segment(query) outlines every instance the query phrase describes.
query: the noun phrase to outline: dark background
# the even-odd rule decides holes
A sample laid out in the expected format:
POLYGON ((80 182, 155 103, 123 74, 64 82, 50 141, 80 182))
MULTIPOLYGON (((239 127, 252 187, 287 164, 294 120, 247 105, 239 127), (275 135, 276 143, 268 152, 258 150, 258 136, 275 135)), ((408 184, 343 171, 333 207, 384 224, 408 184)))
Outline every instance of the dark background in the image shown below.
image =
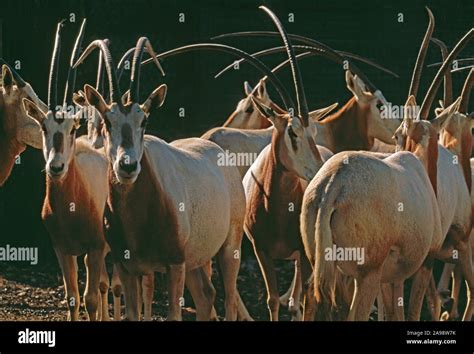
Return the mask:
MULTIPOLYGON (((76 24, 67 24, 63 30, 62 77, 65 75, 73 41, 83 17, 88 19, 84 45, 97 38, 110 38, 111 50, 116 62, 125 50, 133 46, 139 36, 148 36, 157 52, 188 44, 209 41, 210 37, 221 33, 249 30, 274 30, 273 22, 257 7, 262 4, 269 6, 281 18, 289 33, 305 35, 321 41, 336 49, 349 51, 371 58, 401 75, 398 80, 364 65, 360 65, 374 84, 382 90, 386 98, 395 104, 404 104, 414 62, 429 19, 423 6, 428 5, 437 19, 434 36, 445 41, 450 48, 473 25, 474 1, 461 1, 243 1, 178 1, 70 0, 56 1, 46 0, 24 1, 2 0, 0 4, 0 55, 9 62, 21 61, 20 73, 26 81, 30 82, 41 98, 46 102, 47 80, 56 23, 72 12, 76 14, 76 24), (185 13, 185 24, 178 21, 179 13, 185 13), (290 11, 295 17, 294 24, 287 21, 290 11), (403 12, 404 22, 399 24, 397 16, 403 12)), ((225 54, 210 52, 194 52, 167 59, 162 63, 168 75, 163 79, 152 65, 143 68, 141 93, 143 101, 154 87, 165 81, 168 85, 168 94, 165 104, 149 125, 149 132, 168 140, 190 136, 199 136, 209 128, 222 124, 242 97, 242 82, 248 79, 253 86, 260 76, 252 67, 243 65, 239 71, 231 72, 216 80, 212 76, 222 67, 235 59, 225 54), (185 109, 185 118, 177 117, 180 106, 185 109)), ((11 178, 0 191, 0 244, 40 246, 40 262, 55 262, 48 236, 40 220, 40 213, 44 192, 44 161, 40 151, 29 148, 22 156, 22 163, 14 168, 11 178)), ((302 61, 301 66, 311 110, 336 101, 343 105, 350 96, 341 69, 337 64, 313 57, 302 61)), ((281 44, 280 39, 251 39, 227 39, 225 42, 250 52, 281 44)), ((79 68, 78 84, 95 83, 96 53, 79 68)), ((436 72, 430 68, 424 71, 420 94, 424 92, 436 72)), ((439 62, 440 56, 437 48, 431 47, 425 63, 439 62)), ((454 75, 454 80, 457 94, 467 72, 454 75)), ((270 66, 284 60, 284 54, 265 59, 270 66)), ((278 74, 284 82, 290 84, 289 69, 278 74)), ((472 56, 474 52, 472 44, 462 56, 472 56)), ((122 81, 123 90, 128 86, 127 76, 122 81)), ((271 88, 270 93, 276 102, 281 103, 271 88)))

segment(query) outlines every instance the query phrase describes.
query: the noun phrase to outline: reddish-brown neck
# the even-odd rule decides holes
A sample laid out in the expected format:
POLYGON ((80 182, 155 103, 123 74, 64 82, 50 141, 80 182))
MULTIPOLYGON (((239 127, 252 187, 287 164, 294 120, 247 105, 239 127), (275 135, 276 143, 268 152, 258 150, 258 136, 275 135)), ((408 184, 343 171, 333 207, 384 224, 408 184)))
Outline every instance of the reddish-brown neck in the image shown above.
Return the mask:
POLYGON ((327 147, 335 153, 348 150, 369 150, 373 147, 374 139, 368 136, 368 130, 367 117, 370 107, 360 105, 353 96, 343 107, 333 114, 323 119, 320 124, 324 126, 329 146, 327 147))

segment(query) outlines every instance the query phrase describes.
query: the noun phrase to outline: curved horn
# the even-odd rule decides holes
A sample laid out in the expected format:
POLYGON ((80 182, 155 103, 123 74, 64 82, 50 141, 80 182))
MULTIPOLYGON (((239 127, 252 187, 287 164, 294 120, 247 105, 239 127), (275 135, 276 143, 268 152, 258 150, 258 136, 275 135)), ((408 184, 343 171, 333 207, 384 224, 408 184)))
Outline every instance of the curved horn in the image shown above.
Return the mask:
MULTIPOLYGON (((362 79, 372 94, 377 91, 377 87, 370 81, 362 71, 351 62, 346 61, 346 59, 342 56, 333 50, 327 51, 323 49, 309 46, 293 45, 293 49, 300 51, 305 51, 308 53, 305 55, 297 55, 296 58, 300 58, 308 56, 320 55, 333 61, 341 65, 348 65, 349 70, 350 70, 362 79)), ((286 47, 282 46, 267 49, 260 52, 258 56, 282 52, 286 51, 286 47)), ((289 60, 288 59, 281 63, 280 69, 289 64, 289 60)))
POLYGON ((117 66, 117 78, 119 82, 123 73, 125 62, 130 59, 135 51, 135 47, 133 47, 128 50, 125 53, 120 60, 117 66))
POLYGON ((425 7, 428 13, 429 19, 428 27, 419 50, 415 66, 413 72, 409 90, 408 97, 412 95, 416 97, 419 87, 420 80, 424 62, 427 52, 429 44, 434 28, 435 24, 435 20, 433 15, 431 11, 428 7, 425 7))
POLYGON ((131 75, 129 99, 133 102, 139 102, 139 90, 141 67, 141 61, 145 48, 161 72, 164 77, 165 74, 159 62, 148 38, 146 37, 142 37, 138 39, 135 49, 133 58, 131 75))
POLYGON ((95 40, 89 44, 89 45, 82 54, 74 65, 73 67, 75 68, 83 62, 90 54, 95 48, 100 48, 101 52, 102 52, 106 68, 109 84, 109 89, 110 103, 114 102, 121 105, 121 92, 118 83, 116 75, 115 68, 108 46, 104 40, 95 40), (115 98, 118 97, 118 99, 115 98))
MULTIPOLYGON (((445 75, 444 80, 444 97, 443 101, 444 107, 448 107, 452 102, 453 96, 452 77, 451 72, 452 71, 448 70, 445 75)), ((445 61, 449 53, 448 49, 445 43, 442 41, 436 38, 431 38, 431 41, 437 45, 440 49, 442 57, 443 62, 445 61)))
POLYGON ((474 34, 474 28, 471 28, 458 42, 452 50, 448 56, 446 60, 438 71, 433 81, 426 94, 419 112, 418 117, 422 119, 427 119, 432 104, 441 81, 446 71, 450 69, 451 62, 453 61, 466 45, 472 38, 474 34))
POLYGON ((456 73, 461 71, 468 70, 474 67, 474 65, 470 65, 468 66, 460 67, 456 69, 451 70, 451 73, 456 73))
POLYGON ((55 39, 52 56, 50 67, 49 79, 48 84, 48 97, 47 104, 50 111, 54 112, 55 108, 57 104, 57 86, 59 65, 61 33, 61 30, 64 24, 65 20, 63 20, 57 24, 55 39))
POLYGON ((290 65, 292 70, 292 74, 294 83, 298 109, 298 116, 302 119, 303 125, 307 126, 309 123, 309 111, 303 85, 301 74, 297 63, 295 57, 294 51, 291 43, 287 35, 286 31, 278 18, 271 10, 264 6, 259 6, 259 10, 260 9, 267 13, 274 23, 280 33, 282 39, 286 48, 287 54, 290 60, 290 65))
POLYGON ((77 68, 73 68, 74 63, 77 59, 82 48, 82 43, 84 35, 84 31, 86 23, 86 19, 83 19, 75 44, 72 51, 68 73, 63 102, 63 106, 72 101, 73 91, 74 91, 77 72, 77 68))
POLYGON ((2 58, 0 58, 0 66, 5 65, 8 67, 11 72, 13 76, 14 81, 15 81, 17 86, 20 87, 20 88, 25 86, 26 84, 26 83, 18 73, 15 69, 14 69, 2 58))
POLYGON ((459 110, 462 113, 468 113, 469 105, 470 94, 472 87, 474 83, 474 68, 471 68, 471 70, 468 75, 464 83, 463 88, 461 94, 461 99, 460 103, 459 110))
MULTIPOLYGON (((266 65, 256 58, 253 57, 249 54, 239 49, 222 44, 210 43, 199 43, 176 48, 160 54, 156 56, 157 59, 161 59, 190 51, 201 50, 211 50, 223 52, 248 60, 252 65, 265 75, 269 77, 270 82, 275 86, 275 88, 282 99, 284 105, 287 111, 290 107, 294 107, 293 102, 288 94, 285 87, 281 82, 271 71, 266 65)), ((142 65, 150 63, 152 60, 151 58, 142 62, 142 65)))
MULTIPOLYGON (((459 59, 456 59, 455 62, 459 64, 467 62, 468 63, 474 63, 474 58, 463 58, 459 59)), ((435 63, 434 63, 427 65, 427 67, 431 67, 440 66, 445 62, 437 62, 435 63)))
MULTIPOLYGON (((104 69, 104 61, 102 52, 99 52, 98 66, 97 70, 96 85, 95 87, 98 92, 103 93, 105 76, 104 69)), ((109 39, 104 39, 105 44, 109 47, 110 43, 109 39)))
MULTIPOLYGON (((350 58, 363 62, 395 77, 400 78, 397 74, 390 70, 384 67, 379 64, 359 55, 344 51, 335 50, 325 44, 307 37, 299 35, 292 34, 288 34, 288 36, 292 41, 301 43, 309 46, 327 50, 327 51, 336 53, 343 57, 350 58)), ((267 31, 246 31, 242 32, 236 32, 224 34, 210 38, 213 40, 228 37, 254 36, 261 37, 280 37, 279 32, 267 31)), ((216 78, 226 71, 233 67, 235 63, 232 63, 216 75, 216 78)), ((262 52, 262 55, 271 54, 263 51, 262 52)), ((251 54, 256 55, 257 53, 251 54)), ((241 60, 238 61, 240 64, 241 60)), ((260 54, 261 52, 257 52, 260 54)))

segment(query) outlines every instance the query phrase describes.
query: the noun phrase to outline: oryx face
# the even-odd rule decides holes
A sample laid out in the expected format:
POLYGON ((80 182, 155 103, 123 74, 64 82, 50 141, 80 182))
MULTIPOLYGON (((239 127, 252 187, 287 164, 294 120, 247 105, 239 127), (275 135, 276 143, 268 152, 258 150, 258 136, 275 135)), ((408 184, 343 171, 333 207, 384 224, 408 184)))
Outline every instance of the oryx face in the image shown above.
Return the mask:
POLYGON ((400 124, 401 122, 400 117, 393 116, 388 103, 382 93, 378 90, 373 93, 368 90, 365 84, 358 76, 354 75, 349 71, 346 71, 346 81, 347 87, 353 94, 356 101, 359 106, 361 114, 364 116, 359 119, 366 119, 367 133, 369 138, 376 138, 387 144, 393 144, 392 138, 393 134, 400 124))
POLYGON ((103 123, 103 129, 104 145, 106 153, 112 165, 115 174, 118 181, 125 184, 134 182, 141 170, 140 160, 143 154, 143 142, 147 118, 139 104, 135 103, 121 107, 114 102, 110 107, 109 111, 102 115, 103 123))
POLYGON ((262 129, 268 127, 269 125, 267 120, 263 118, 255 108, 252 102, 252 97, 256 98, 261 102, 267 106, 271 106, 273 104, 267 92, 266 88, 265 81, 261 80, 255 93, 252 88, 246 81, 244 84, 244 92, 246 97, 239 101, 235 110, 224 124, 223 127, 228 127, 242 129, 262 129))
POLYGON ((75 152, 75 148, 76 130, 79 125, 79 114, 75 115, 65 111, 61 110, 54 112, 50 110, 45 113, 31 101, 24 99, 24 106, 30 117, 35 120, 41 129, 43 137, 43 154, 46 162, 45 169, 48 176, 54 180, 61 180, 67 175, 71 161, 75 152))
POLYGON ((23 106, 22 100, 25 98, 33 102, 45 112, 48 108, 38 97, 31 86, 27 82, 22 86, 18 85, 11 70, 5 65, 3 65, 2 74, 2 84, 0 89, 3 99, 3 126, 1 127, 6 134, 6 138, 14 139, 19 143, 23 145, 23 149, 26 147, 25 144, 29 144, 39 148, 37 141, 40 141, 40 132, 37 126, 28 116, 23 106))
POLYGON ((305 127, 299 118, 289 118, 287 123, 282 132, 282 142, 278 147, 281 162, 285 168, 293 172, 305 180, 310 181, 321 167, 321 158, 317 149, 314 138, 316 135, 316 127, 312 123, 305 127))
POLYGON ((143 104, 139 104, 135 102, 128 102, 124 104, 113 103, 108 105, 97 91, 89 85, 85 85, 85 91, 86 99, 90 105, 96 108, 100 115, 103 127, 102 130, 102 135, 104 139, 104 148, 115 175, 119 183, 126 184, 130 184, 135 182, 141 170, 141 166, 140 162, 144 151, 144 139, 145 129, 150 111, 152 107, 159 106, 163 103, 166 93, 166 85, 162 85, 155 90, 143 104))

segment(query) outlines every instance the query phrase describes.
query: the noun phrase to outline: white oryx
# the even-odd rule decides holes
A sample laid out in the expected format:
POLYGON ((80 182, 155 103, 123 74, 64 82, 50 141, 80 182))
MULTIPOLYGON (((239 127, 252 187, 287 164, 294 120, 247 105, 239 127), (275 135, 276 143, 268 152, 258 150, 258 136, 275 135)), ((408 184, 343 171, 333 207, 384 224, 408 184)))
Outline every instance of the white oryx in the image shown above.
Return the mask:
POLYGON ((124 288, 126 305, 126 317, 130 320, 137 320, 137 277, 142 274, 149 274, 156 271, 168 273, 168 291, 169 301, 168 320, 180 320, 185 278, 193 281, 187 284, 197 304, 198 319, 210 319, 215 292, 203 268, 218 253, 226 294, 226 319, 235 321, 240 297, 236 286, 237 276, 240 264, 240 250, 242 234, 242 225, 245 209, 245 199, 238 171, 235 167, 217 166, 217 155, 223 151, 216 144, 197 138, 179 140, 169 144, 158 138, 143 134, 150 110, 163 104, 166 93, 166 85, 158 86, 143 104, 139 104, 139 80, 141 56, 146 47, 153 56, 151 46, 147 38, 143 37, 138 40, 134 54, 130 90, 127 101, 124 105, 117 97, 120 93, 110 53, 106 44, 99 40, 92 42, 75 65, 79 65, 94 48, 99 47, 104 55, 109 82, 111 103, 107 104, 102 96, 93 87, 86 85, 84 91, 87 101, 99 111, 104 124, 104 144, 109 162, 109 182, 110 188, 107 219, 113 229, 110 243, 124 288))

